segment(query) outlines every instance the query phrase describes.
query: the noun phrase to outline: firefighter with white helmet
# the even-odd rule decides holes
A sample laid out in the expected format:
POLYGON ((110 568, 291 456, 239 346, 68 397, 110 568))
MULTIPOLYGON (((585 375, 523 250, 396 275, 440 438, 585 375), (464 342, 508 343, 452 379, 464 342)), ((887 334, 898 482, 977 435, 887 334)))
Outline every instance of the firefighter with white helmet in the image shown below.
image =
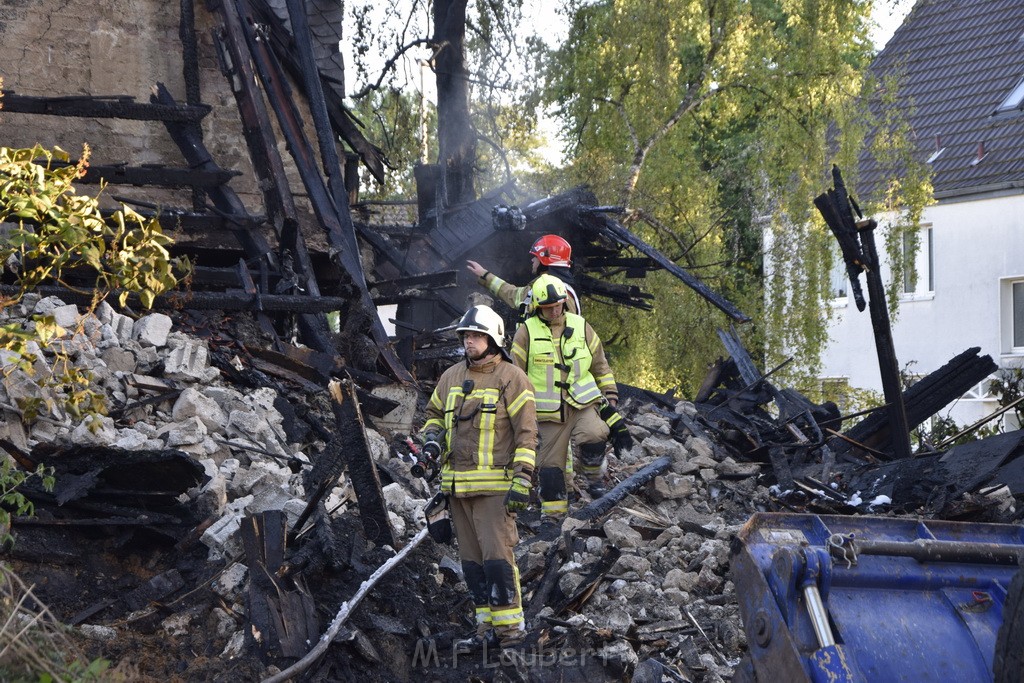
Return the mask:
POLYGON ((521 643, 525 635, 519 576, 513 550, 518 541, 515 513, 528 505, 536 456, 537 424, 532 385, 522 369, 511 363, 504 349, 504 324, 500 316, 488 306, 473 306, 464 315, 456 327, 465 351, 465 360, 450 367, 441 375, 428 403, 422 435, 425 440, 441 443, 441 493, 446 495, 457 538, 464 577, 476 607, 477 633, 456 645, 462 651, 488 644, 507 646, 521 643))

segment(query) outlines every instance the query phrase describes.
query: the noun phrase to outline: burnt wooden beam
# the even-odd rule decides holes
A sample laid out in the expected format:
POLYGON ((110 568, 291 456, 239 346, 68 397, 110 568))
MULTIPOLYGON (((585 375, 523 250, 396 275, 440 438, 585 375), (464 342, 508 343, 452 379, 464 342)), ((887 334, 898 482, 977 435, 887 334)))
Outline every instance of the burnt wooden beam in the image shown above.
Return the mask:
MULTIPOLYGON (((227 232, 245 230, 255 230, 265 222, 265 216, 250 216, 246 218, 174 209, 164 210, 159 212, 134 209, 146 219, 156 219, 164 230, 177 229, 192 233, 227 232)), ((112 196, 116 200, 126 204, 136 204, 135 200, 125 197, 112 196)), ((109 219, 116 210, 101 210, 104 218, 109 219)))
POLYGON ((571 515, 572 518, 580 520, 591 520, 608 512, 628 494, 634 492, 671 467, 672 460, 671 456, 663 456, 653 461, 618 484, 602 497, 585 506, 571 515))
POLYGON ((16 95, 14 91, 4 90, 2 99, 4 113, 22 113, 50 115, 68 117, 103 118, 187 123, 198 123, 212 110, 209 105, 172 105, 138 103, 132 96, 75 96, 41 97, 16 95))
POLYGON ((373 282, 369 286, 379 296, 390 296, 395 295, 406 289, 415 288, 425 288, 430 290, 444 288, 452 288, 457 286, 457 271, 448 270, 420 275, 414 275, 373 282))
POLYGON ((287 542, 286 519, 282 510, 270 510, 256 515, 249 515, 242 519, 240 531, 250 578, 247 594, 247 612, 250 628, 245 629, 249 644, 254 645, 265 662, 276 657, 299 658, 308 651, 308 644, 318 639, 318 618, 312 597, 298 588, 289 580, 281 575, 287 542))
MULTIPOLYGON (((266 42, 258 38, 250 21, 244 21, 241 26, 251 57, 288 144, 289 149, 306 189, 313 209, 331 247, 332 258, 349 276, 352 282, 359 290, 358 304, 369 314, 370 326, 369 332, 378 347, 381 357, 397 379, 407 382, 414 381, 409 371, 398 358, 378 317, 366 286, 366 280, 359 257, 359 247, 349 210, 347 193, 340 172, 333 134, 323 126, 324 106, 319 80, 316 75, 315 63, 304 57, 304 66, 308 61, 307 89, 310 93, 309 103, 319 138, 323 165, 328 174, 327 182, 320 173, 320 166, 303 131, 304 125, 282 69, 266 42)), ((241 0, 225 1, 222 6, 233 5, 239 16, 251 19, 247 3, 241 0)), ((302 31, 296 31, 298 44, 305 44, 311 54, 307 29, 304 36, 302 31)))
MULTIPOLYGON (((186 103, 191 106, 202 105, 199 61, 195 22, 195 0, 180 0, 179 9, 179 36, 182 46, 182 71, 185 84, 186 103)), ((193 209, 200 210, 205 202, 205 194, 198 188, 192 187, 192 194, 193 209)), ((193 135, 201 140, 203 135, 201 126, 197 123, 189 124, 193 135)))
MULTIPOLYGON (((220 12, 223 26, 218 36, 218 49, 224 75, 229 79, 243 125, 243 132, 255 172, 258 177, 268 215, 279 236, 281 259, 289 263, 297 281, 302 283, 307 293, 313 296, 320 295, 320 287, 299 224, 297 212, 274 134, 274 130, 254 68, 237 3, 229 1, 215 2, 220 12)), ((334 347, 324 317, 307 313, 297 316, 303 339, 310 346, 322 352, 334 352, 334 347)))
MULTIPOLYGON (((997 365, 988 354, 979 356, 980 347, 972 347, 957 355, 944 365, 918 381, 904 392, 902 397, 905 404, 909 428, 914 429, 997 370, 997 365)), ((891 451, 890 443, 892 430, 888 411, 878 410, 844 433, 851 440, 881 451, 891 451)), ((856 447, 848 441, 832 443, 833 449, 838 453, 845 453, 856 447)))
POLYGON ((874 335, 884 397, 889 406, 887 413, 891 427, 890 440, 894 455, 899 458, 911 457, 910 428, 902 395, 898 361, 895 352, 880 265, 874 238, 875 221, 870 219, 859 223, 855 220, 854 211, 860 216, 860 209, 848 194, 839 167, 832 165, 833 188, 815 198, 814 202, 840 244, 859 310, 864 311, 863 299, 859 295, 858 274, 864 270, 869 294, 868 306, 874 335), (859 238, 859 248, 855 242, 859 238))
POLYGON ((363 530, 367 539, 380 546, 387 545, 395 547, 395 539, 383 496, 380 480, 369 449, 365 431, 365 426, 353 383, 347 381, 332 381, 329 386, 336 423, 336 434, 340 444, 346 454, 349 474, 357 499, 363 530))
MULTIPOLYGON (((106 165, 98 165, 90 164, 86 169, 84 174, 75 181, 85 184, 98 184, 103 182, 118 185, 212 188, 221 186, 242 173, 222 169, 208 170, 162 166, 130 166, 126 164, 106 165)), ((73 164, 58 161, 42 162, 36 161, 41 165, 48 163, 52 166, 69 166, 73 164)))
POLYGON ((582 294, 607 298, 618 304, 644 310, 653 310, 653 305, 647 302, 655 297, 644 291, 638 286, 613 283, 586 275, 581 274, 576 276, 577 290, 582 294))
MULTIPOLYGON (((344 73, 336 64, 332 67, 338 71, 337 76, 325 71, 321 65, 321 60, 317 60, 316 67, 332 127, 355 151, 376 180, 384 183, 386 162, 384 152, 366 138, 361 129, 363 124, 356 119, 344 104, 345 96, 343 79, 344 73)), ((298 84, 304 82, 303 66, 294 44, 294 22, 290 30, 285 26, 279 13, 281 2, 270 3, 265 1, 255 3, 253 8, 256 15, 264 23, 270 26, 269 36, 275 53, 298 84)), ((331 30, 332 17, 322 15, 320 25, 312 33, 317 33, 323 46, 326 32, 331 30)))
POLYGON ((598 223, 598 229, 616 242, 633 247, 650 258, 661 267, 679 279, 706 300, 735 321, 745 323, 751 320, 747 315, 743 313, 733 304, 710 288, 702 281, 678 265, 659 251, 638 237, 619 223, 604 216, 594 214, 594 218, 598 223))

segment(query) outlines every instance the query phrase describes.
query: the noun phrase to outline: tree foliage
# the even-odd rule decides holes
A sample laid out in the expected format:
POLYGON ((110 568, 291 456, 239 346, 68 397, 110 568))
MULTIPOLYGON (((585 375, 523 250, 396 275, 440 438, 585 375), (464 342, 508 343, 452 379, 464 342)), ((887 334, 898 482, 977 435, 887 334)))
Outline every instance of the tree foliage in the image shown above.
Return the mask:
MULTIPOLYGON (((812 373, 827 338, 827 297, 831 262, 831 237, 813 211, 812 198, 826 188, 832 162, 852 171, 868 125, 866 69, 874 52, 867 37, 871 5, 868 0, 670 0, 653 4, 635 0, 571 1, 565 10, 572 23, 568 41, 547 56, 546 96, 563 117, 570 154, 570 182, 589 182, 598 194, 624 204, 631 228, 733 301, 757 322, 744 331, 750 349, 774 349, 765 362, 774 365, 788 351, 803 371, 812 373)), ((679 384, 691 391, 700 382, 706 364, 721 352, 714 330, 728 321, 671 277, 648 277, 648 285, 658 298, 653 316, 593 306, 587 315, 612 338, 611 349, 632 381, 658 388, 679 384)), ((891 200, 896 205, 906 193, 899 187, 891 200)))
MULTIPOLYGON (((178 274, 187 272, 187 261, 171 259, 165 247, 170 243, 156 220, 145 218, 126 207, 105 218, 95 197, 77 194, 73 182, 83 174, 88 162, 88 146, 77 163, 70 164, 68 154, 59 149, 50 150, 37 146, 28 150, 0 147, 0 223, 5 225, 5 235, 0 247, 0 262, 12 271, 17 287, 15 293, 0 297, 0 310, 18 304, 27 293, 43 283, 54 282, 75 289, 65 278, 70 271, 87 272, 96 279, 90 290, 94 307, 116 290, 122 307, 130 294, 137 294, 144 308, 152 307, 155 297, 178 285, 178 274)), ((18 400, 23 419, 30 421, 44 410, 57 408, 48 397, 60 396, 60 407, 74 419, 105 412, 105 397, 91 388, 92 376, 87 369, 76 367, 67 354, 56 350, 52 364, 41 374, 36 370, 41 352, 69 332, 57 325, 52 315, 39 315, 28 328, 14 322, 0 326, 0 349, 3 353, 5 375, 18 371, 35 381, 44 391, 18 400)))
POLYGON ((151 307, 156 296, 178 285, 173 263, 166 249, 170 241, 155 219, 146 219, 126 206, 107 218, 103 216, 96 198, 76 193, 73 182, 84 174, 90 153, 87 146, 77 164, 65 165, 56 162, 68 162, 70 156, 61 149, 48 150, 38 145, 30 149, 0 148, 0 222, 15 225, 0 246, 0 263, 16 263, 16 278, 22 293, 50 280, 68 286, 64 279, 65 272, 73 268, 90 268, 96 275, 95 291, 100 298, 117 289, 121 306, 125 304, 130 293, 137 293, 144 308, 151 307))
MULTIPOLYGON (((423 135, 421 125, 426 124, 426 163, 438 163, 437 110, 435 103, 426 100, 421 111, 421 93, 414 90, 430 90, 429 84, 421 82, 420 65, 427 65, 429 78, 434 79, 437 51, 445 48, 431 40, 431 4, 417 0, 391 0, 385 3, 351 3, 356 80, 353 109, 367 126, 369 137, 384 148, 391 168, 389 182, 371 192, 375 198, 407 198, 414 195, 413 165, 422 158, 423 135), (376 55, 386 55, 383 73, 377 71, 373 61, 376 55), (403 54, 409 59, 394 59, 403 54)), ((551 166, 539 153, 545 142, 537 129, 539 98, 532 75, 539 67, 535 61, 541 57, 537 36, 522 34, 523 0, 499 3, 481 1, 468 4, 465 43, 472 127, 477 141, 475 183, 480 192, 486 192, 515 178, 521 186, 550 185, 544 174, 551 166)))

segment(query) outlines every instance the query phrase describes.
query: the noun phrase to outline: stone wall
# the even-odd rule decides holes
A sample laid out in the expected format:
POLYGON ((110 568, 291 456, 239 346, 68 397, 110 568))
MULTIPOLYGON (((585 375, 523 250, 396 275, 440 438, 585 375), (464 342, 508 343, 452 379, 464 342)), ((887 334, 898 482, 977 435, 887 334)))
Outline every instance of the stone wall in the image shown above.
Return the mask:
MULTIPOLYGON (((180 3, 171 0, 0 0, 0 71, 5 89, 30 96, 127 95, 148 103, 152 85, 161 81, 179 102, 185 103, 182 48, 179 36, 180 3)), ((85 142, 93 149, 92 163, 164 164, 184 167, 184 160, 161 122, 153 122, 32 115, 0 111, 0 146, 28 147, 38 142, 48 147, 57 146, 77 155, 85 142)), ((221 167, 242 171, 245 175, 231 181, 231 187, 241 194, 253 213, 262 213, 236 105, 227 80, 220 72, 211 30, 219 23, 202 2, 196 2, 196 33, 199 44, 202 100, 215 108, 202 122, 206 144, 221 167)), ((163 197, 146 188, 115 187, 106 192, 188 207, 189 192, 169 192, 163 197)))

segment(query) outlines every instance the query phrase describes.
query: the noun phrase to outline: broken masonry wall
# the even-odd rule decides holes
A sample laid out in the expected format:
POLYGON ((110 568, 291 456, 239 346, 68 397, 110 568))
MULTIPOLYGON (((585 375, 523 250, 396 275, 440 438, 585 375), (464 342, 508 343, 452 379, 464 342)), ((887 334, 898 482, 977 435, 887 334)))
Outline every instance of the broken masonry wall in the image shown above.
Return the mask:
MULTIPOLYGON (((100 96, 132 95, 137 103, 148 103, 152 86, 162 81, 179 104, 186 104, 182 44, 179 37, 180 3, 163 0, 0 0, 0 73, 4 88, 22 96, 53 97, 81 95, 100 96)), ((59 146, 77 157, 85 142, 93 149, 92 165, 126 162, 131 165, 158 164, 180 167, 187 165, 162 122, 65 117, 0 111, 3 146, 30 147, 37 142, 47 147, 59 146)), ((263 213, 261 197, 256 186, 237 108, 227 80, 220 71, 212 31, 219 22, 201 3, 196 3, 195 18, 202 100, 214 108, 202 121, 205 143, 219 166, 244 173, 230 182, 252 213, 263 213)), ((111 186, 103 194, 120 194, 164 205, 189 206, 191 191, 111 186)))

